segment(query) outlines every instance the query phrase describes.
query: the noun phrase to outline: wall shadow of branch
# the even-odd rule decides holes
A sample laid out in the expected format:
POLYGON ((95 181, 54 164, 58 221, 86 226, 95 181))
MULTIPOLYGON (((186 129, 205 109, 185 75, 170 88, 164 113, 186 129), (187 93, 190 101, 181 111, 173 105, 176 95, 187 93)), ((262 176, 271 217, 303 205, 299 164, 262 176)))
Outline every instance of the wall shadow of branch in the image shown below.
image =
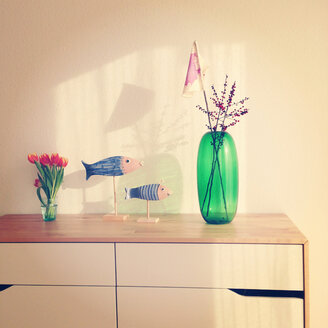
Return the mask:
POLYGON ((114 110, 108 122, 105 127, 105 131, 108 133, 131 126, 137 121, 143 118, 147 113, 151 111, 154 101, 154 94, 151 90, 130 84, 124 83, 119 97, 114 110), (133 108, 131 108, 131 103, 133 103, 133 108))
MULTIPOLYGON (((179 213, 182 202, 183 186, 182 169, 178 160, 170 152, 187 143, 186 138, 181 131, 183 130, 181 116, 173 119, 166 112, 166 107, 157 119, 154 115, 146 125, 142 122, 136 122, 131 128, 134 133, 133 143, 123 144, 122 147, 128 150, 136 147, 142 149, 144 154, 144 168, 138 171, 133 175, 123 176, 119 183, 119 188, 123 190, 126 187, 137 187, 141 185, 153 183, 161 183, 169 188, 174 193, 170 196, 162 201, 152 201, 150 204, 150 213, 179 213)), ((146 201, 137 199, 125 201, 124 199, 125 195, 119 194, 120 209, 124 213, 146 213, 146 201)))

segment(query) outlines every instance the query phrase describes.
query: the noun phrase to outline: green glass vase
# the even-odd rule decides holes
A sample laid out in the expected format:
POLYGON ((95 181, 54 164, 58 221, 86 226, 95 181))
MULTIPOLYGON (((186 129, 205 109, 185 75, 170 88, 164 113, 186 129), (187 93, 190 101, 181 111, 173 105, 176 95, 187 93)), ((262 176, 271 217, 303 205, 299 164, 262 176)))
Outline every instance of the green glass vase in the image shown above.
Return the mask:
POLYGON ((197 164, 197 174, 198 196, 201 214, 206 222, 210 224, 223 224, 231 222, 235 215, 237 210, 238 198, 238 162, 235 144, 231 135, 226 132, 208 132, 202 138, 199 146, 197 164))

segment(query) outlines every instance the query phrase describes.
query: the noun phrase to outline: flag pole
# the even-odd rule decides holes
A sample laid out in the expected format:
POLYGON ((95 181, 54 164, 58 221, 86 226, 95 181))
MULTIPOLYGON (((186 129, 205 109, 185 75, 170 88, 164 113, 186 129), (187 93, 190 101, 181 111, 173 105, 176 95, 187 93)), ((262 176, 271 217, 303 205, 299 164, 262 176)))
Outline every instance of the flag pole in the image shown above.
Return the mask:
POLYGON ((113 182, 114 198, 114 207, 116 217, 118 213, 117 207, 117 203, 116 190, 115 180, 115 176, 113 176, 113 182))
POLYGON ((149 210, 149 200, 147 200, 147 219, 149 220, 150 219, 149 210))
POLYGON ((209 109, 208 105, 207 96, 205 90, 203 78, 202 66, 200 62, 200 58, 199 54, 197 41, 194 41, 195 46, 198 59, 200 74, 200 79, 201 89, 203 90, 203 94, 205 102, 207 113, 208 117, 209 125, 211 132, 213 132, 213 130, 209 113, 209 109))
MULTIPOLYGON (((220 147, 220 143, 216 148, 216 137, 212 135, 214 151, 213 158, 211 174, 210 179, 212 178, 212 183, 214 177, 215 163, 217 163, 219 174, 222 193, 226 215, 226 217, 228 217, 227 210, 225 194, 223 185, 222 180, 222 176, 220 164, 218 157, 218 152, 220 147)), ((209 126, 211 132, 215 132, 212 126, 208 104, 207 97, 205 90, 203 78, 202 66, 200 62, 200 58, 199 54, 197 41, 194 41, 195 46, 198 59, 199 68, 200 74, 200 82, 204 97, 206 108, 208 118, 209 126)), ((204 207, 205 202, 208 192, 212 192, 207 188, 207 190, 206 195, 204 199, 203 205, 204 207)), ((209 210, 211 196, 211 193, 207 208, 207 213, 209 210)), ((212 184, 211 182, 210 189, 212 189, 212 184)))

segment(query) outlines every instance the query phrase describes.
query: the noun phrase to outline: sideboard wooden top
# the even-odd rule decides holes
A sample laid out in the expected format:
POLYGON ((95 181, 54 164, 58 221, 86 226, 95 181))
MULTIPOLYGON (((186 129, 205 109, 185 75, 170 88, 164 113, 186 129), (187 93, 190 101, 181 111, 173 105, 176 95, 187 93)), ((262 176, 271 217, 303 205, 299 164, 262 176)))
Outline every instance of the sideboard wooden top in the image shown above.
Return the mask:
POLYGON ((12 243, 19 242, 154 242, 163 243, 167 242, 178 243, 257 243, 280 244, 306 244, 306 238, 297 228, 287 216, 282 214, 238 214, 230 224, 220 225, 208 225, 199 214, 188 214, 160 215, 159 223, 136 223, 140 216, 131 215, 126 221, 118 222, 104 221, 101 214, 57 215, 57 220, 50 222, 44 222, 40 215, 11 215, 0 216, 0 242, 12 243))

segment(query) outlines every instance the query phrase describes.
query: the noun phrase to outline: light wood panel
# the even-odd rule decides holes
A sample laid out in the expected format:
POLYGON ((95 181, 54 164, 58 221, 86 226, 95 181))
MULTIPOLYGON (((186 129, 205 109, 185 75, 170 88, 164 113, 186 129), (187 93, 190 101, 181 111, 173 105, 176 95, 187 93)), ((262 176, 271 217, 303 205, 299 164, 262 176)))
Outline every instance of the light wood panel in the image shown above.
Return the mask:
POLYGON ((184 244, 179 246, 172 244, 122 244, 117 244, 117 269, 119 286, 155 286, 188 287, 238 288, 257 289, 294 290, 303 290, 303 249, 301 245, 270 245, 248 244, 184 244))
POLYGON ((307 240, 286 215, 280 214, 239 214, 230 224, 222 225, 207 225, 199 214, 159 215, 160 220, 156 225, 136 222, 140 216, 130 216, 125 222, 110 222, 102 220, 102 215, 98 215, 59 215, 54 222, 43 222, 40 215, 6 215, 0 218, 0 242, 140 242, 215 243, 261 243, 304 244, 307 240))
POLYGON ((35 284, 58 285, 104 285, 115 286, 115 280, 114 245, 109 243, 90 244, 86 243, 2 243, 0 246, 0 284, 35 284))
POLYGON ((303 251, 304 261, 303 266, 304 264, 304 274, 303 272, 304 278, 304 309, 305 319, 304 317, 305 323, 305 328, 309 328, 310 324, 309 325, 310 319, 310 310, 309 299, 310 301, 309 292, 309 244, 310 243, 306 242, 303 247, 303 251))
POLYGON ((290 298, 248 297, 238 295, 226 289, 196 289, 174 288, 140 288, 118 287, 118 323, 120 328, 156 328, 179 327, 197 328, 201 327, 210 328, 303 328, 303 303, 302 299, 290 298))
POLYGON ((115 287, 89 287, 37 286, 14 286, 0 292, 0 327, 7 328, 69 328, 75 327, 82 328, 88 328, 92 327, 101 328, 116 328, 115 287))

